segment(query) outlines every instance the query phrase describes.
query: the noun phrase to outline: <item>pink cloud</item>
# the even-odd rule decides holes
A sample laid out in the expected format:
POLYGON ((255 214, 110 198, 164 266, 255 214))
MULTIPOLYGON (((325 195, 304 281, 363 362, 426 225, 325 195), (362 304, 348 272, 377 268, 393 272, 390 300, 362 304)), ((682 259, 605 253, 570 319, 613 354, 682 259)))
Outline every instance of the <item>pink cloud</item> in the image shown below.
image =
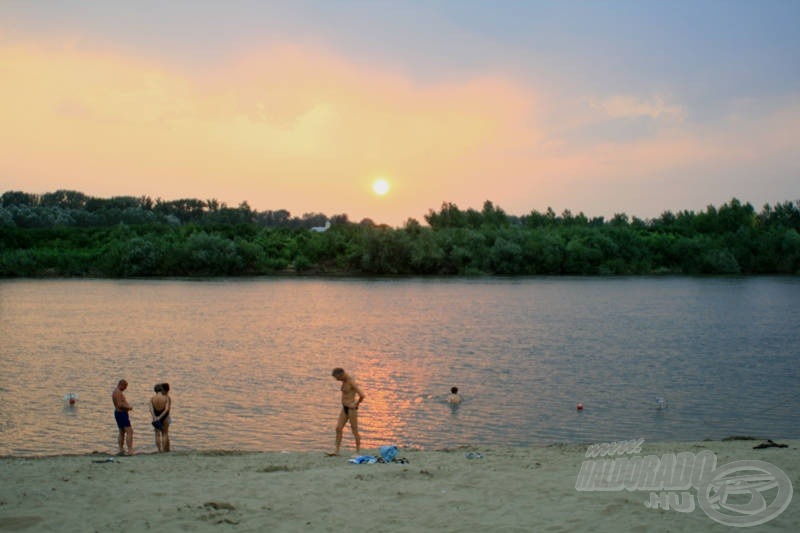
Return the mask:
POLYGON ((246 199, 255 209, 288 209, 296 214, 315 211, 400 224, 408 217, 418 218, 444 201, 477 208, 487 199, 515 214, 561 202, 566 208, 578 192, 591 199, 593 190, 608 191, 672 175, 721 173, 743 160, 751 164, 795 152, 800 130, 800 109, 795 98, 764 117, 756 113, 733 116, 724 123, 701 125, 694 123, 685 105, 662 96, 586 96, 571 101, 506 76, 486 74, 429 84, 384 65, 363 65, 318 48, 287 45, 258 47, 200 73, 148 58, 86 48, 0 43, 0 65, 8 82, 0 85, 0 174, 10 177, 6 187, 38 192, 70 187, 95 195, 147 194, 152 196, 214 198, 234 204, 246 199), (610 121, 641 118, 653 121, 655 127, 646 134, 622 139, 600 135, 587 140, 581 133, 589 127, 602 129, 610 121), (380 175, 390 179, 393 191, 383 199, 370 194, 370 182, 380 175))

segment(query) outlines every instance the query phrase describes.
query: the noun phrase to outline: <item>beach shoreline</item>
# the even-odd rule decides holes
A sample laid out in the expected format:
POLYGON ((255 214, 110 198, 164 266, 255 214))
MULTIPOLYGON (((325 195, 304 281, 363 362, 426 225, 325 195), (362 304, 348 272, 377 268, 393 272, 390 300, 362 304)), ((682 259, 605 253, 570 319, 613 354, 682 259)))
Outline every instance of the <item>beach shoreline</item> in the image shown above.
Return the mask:
MULTIPOLYGON (((462 447, 430 451, 400 449, 398 456, 409 463, 352 464, 348 449, 339 457, 328 457, 322 452, 187 451, 119 457, 101 454, 30 457, 0 457, 0 531, 146 531, 151 529, 209 531, 227 527, 239 531, 324 531, 349 528, 358 531, 581 531, 658 530, 687 531, 727 529, 696 506, 690 513, 650 506, 652 490, 600 490, 591 488, 575 489, 584 462, 620 457, 713 453, 718 467, 734 461, 759 460, 775 466, 796 486, 800 477, 800 441, 778 441, 788 446, 754 449, 762 440, 728 440, 692 442, 643 442, 638 450, 587 458, 587 445, 565 444, 536 447, 462 447)), ((800 529, 800 503, 791 501, 782 512, 764 524, 784 531, 800 529)), ((699 492, 692 487, 687 492, 697 501, 699 492)), ((363 454, 378 456, 378 450, 364 450, 363 454)))

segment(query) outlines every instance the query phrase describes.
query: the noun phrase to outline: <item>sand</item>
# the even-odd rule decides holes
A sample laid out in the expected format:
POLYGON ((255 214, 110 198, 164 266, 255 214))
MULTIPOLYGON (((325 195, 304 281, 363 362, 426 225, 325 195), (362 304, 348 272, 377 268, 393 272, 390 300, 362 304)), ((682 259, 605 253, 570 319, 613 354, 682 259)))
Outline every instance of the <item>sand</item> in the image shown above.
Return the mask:
MULTIPOLYGON (((341 530, 381 532, 458 531, 719 531, 730 529, 714 521, 698 505, 691 513, 647 507, 652 493, 646 490, 578 491, 575 486, 588 447, 575 445, 524 448, 465 448, 437 451, 399 450, 409 464, 351 464, 346 457, 327 457, 321 452, 284 453, 190 452, 114 457, 114 462, 104 462, 106 455, 64 456, 36 458, 0 457, 0 531, 332 531, 341 530)), ((785 473, 796 489, 800 480, 799 441, 785 441, 787 448, 752 449, 759 441, 738 440, 720 442, 642 443, 640 456, 710 451, 716 455, 718 467, 734 461, 755 459, 771 463, 785 473)), ((800 531, 800 498, 795 498, 782 513, 764 524, 743 530, 800 531)), ((698 501, 696 488, 688 489, 692 500, 698 501)), ((778 489, 773 489, 771 501, 777 498, 778 489)))

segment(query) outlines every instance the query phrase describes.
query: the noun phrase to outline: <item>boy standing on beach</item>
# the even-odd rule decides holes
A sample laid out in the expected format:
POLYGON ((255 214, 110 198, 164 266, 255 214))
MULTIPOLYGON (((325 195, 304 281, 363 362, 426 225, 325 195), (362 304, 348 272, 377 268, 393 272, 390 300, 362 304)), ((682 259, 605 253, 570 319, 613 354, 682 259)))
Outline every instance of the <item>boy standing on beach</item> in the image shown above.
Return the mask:
POLYGON ((115 419, 119 429, 119 435, 118 442, 120 455, 124 454, 123 442, 127 442, 128 454, 133 456, 133 431, 129 416, 129 413, 133 408, 126 400, 124 393, 128 385, 127 380, 121 379, 118 384, 112 395, 112 399, 115 409, 115 419))
POLYGON ((332 375, 336 380, 342 382, 341 389, 342 395, 341 397, 342 409, 339 414, 336 429, 336 445, 335 452, 328 455, 338 455, 339 453, 342 440, 344 427, 349 420, 351 429, 355 439, 356 449, 356 453, 360 454, 360 435, 358 431, 358 407, 365 397, 364 393, 351 377, 341 368, 333 368, 332 375))

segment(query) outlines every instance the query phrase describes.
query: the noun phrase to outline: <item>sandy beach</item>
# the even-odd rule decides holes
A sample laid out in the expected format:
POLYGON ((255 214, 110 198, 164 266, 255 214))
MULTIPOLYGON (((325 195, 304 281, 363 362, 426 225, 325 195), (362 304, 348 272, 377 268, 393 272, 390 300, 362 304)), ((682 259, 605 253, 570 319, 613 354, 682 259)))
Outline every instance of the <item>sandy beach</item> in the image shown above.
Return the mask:
MULTIPOLYGON (((0 457, 0 530, 5 531, 272 531, 329 531, 349 529, 355 531, 721 531, 729 528, 712 519, 698 504, 690 513, 653 506, 648 490, 575 490, 583 462, 609 458, 586 458, 587 445, 559 445, 528 448, 464 448, 436 451, 400 450, 398 457, 408 459, 408 463, 352 464, 349 456, 327 457, 321 452, 286 453, 190 452, 114 457, 99 454, 34 458, 0 457)), ((643 443, 638 453, 608 457, 666 456, 710 450, 717 459, 717 468, 733 461, 756 460, 768 462, 784 472, 794 487, 798 486, 800 467, 797 441, 781 441, 785 448, 752 449, 762 441, 737 440, 687 443, 643 443)), ((750 530, 800 531, 800 502, 792 501, 779 515, 750 530)), ((698 489, 688 488, 692 503, 699 502, 698 489)), ((779 489, 763 493, 769 506, 779 489)), ((379 455, 378 450, 365 450, 364 454, 379 455)))

